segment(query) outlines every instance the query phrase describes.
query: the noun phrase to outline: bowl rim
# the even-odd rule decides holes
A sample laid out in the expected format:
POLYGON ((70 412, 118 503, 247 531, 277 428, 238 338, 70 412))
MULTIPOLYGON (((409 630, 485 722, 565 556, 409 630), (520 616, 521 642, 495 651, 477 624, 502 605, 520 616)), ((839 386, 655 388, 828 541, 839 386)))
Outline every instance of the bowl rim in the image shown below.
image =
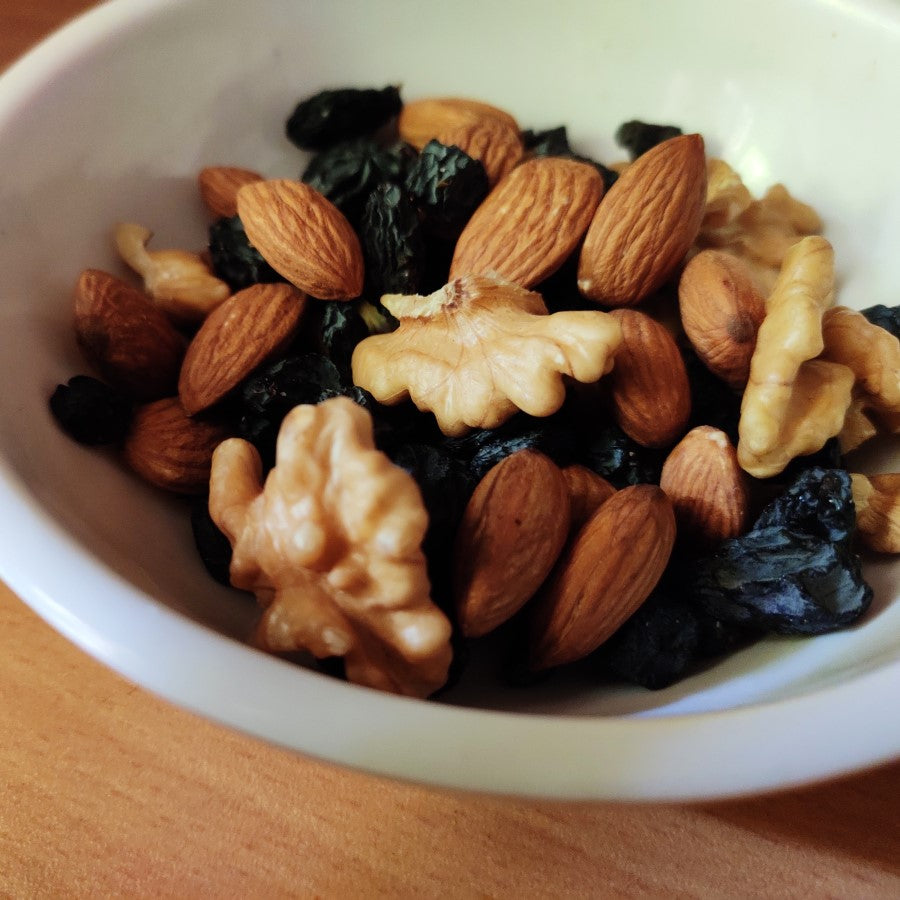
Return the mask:
MULTIPOLYGON (((80 648, 127 679, 174 704, 274 744, 347 767, 408 782, 483 793, 575 800, 684 801, 719 799, 795 787, 878 765, 900 757, 900 718, 885 714, 900 687, 900 660, 798 696, 715 712, 640 717, 536 714, 484 710, 418 701, 340 682, 264 654, 223 635, 166 606, 115 573, 66 532, 40 504, 6 460, 0 458, 0 575, 28 606, 80 648), (285 721, 275 713, 294 708, 303 720, 285 721), (747 770, 749 736, 757 736, 752 752, 753 767, 747 770), (113 603, 119 612, 112 624, 103 612, 113 603), (796 751, 800 744, 808 752, 800 766, 796 751), (164 646, 166 666, 154 664, 164 646), (72 591, 72 573, 78 574, 79 591, 72 591), (266 678, 250 677, 262 668, 266 678)), ((179 4, 179 0, 109 0, 79 15, 35 46, 0 74, 0 123, 6 120, 55 73, 122 30, 179 4)), ((885 0, 861 0, 861 9, 900 27, 900 7, 885 0)))

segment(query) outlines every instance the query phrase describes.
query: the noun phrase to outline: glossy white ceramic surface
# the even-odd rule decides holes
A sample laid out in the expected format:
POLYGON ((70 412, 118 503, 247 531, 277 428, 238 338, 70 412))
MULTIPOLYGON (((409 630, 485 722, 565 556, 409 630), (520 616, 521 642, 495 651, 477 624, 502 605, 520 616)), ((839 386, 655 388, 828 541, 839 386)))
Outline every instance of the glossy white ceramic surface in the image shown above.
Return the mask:
MULTIPOLYGON (((138 684, 207 716, 308 754, 394 777, 462 788, 551 797, 649 799, 726 796, 804 782, 893 758, 900 752, 900 720, 893 712, 900 683, 900 564, 883 558, 866 564, 877 598, 864 623, 848 632, 810 640, 767 640, 661 693, 556 682, 524 692, 489 688, 477 661, 459 687, 435 704, 398 698, 343 684, 256 652, 240 642, 251 624, 252 604, 210 581, 194 554, 184 504, 141 485, 108 455, 78 447, 59 433, 48 415, 46 399, 57 383, 84 369, 70 331, 71 286, 82 267, 122 270, 110 251, 109 227, 118 220, 140 221, 155 230, 157 246, 202 247, 206 222, 193 181, 200 166, 219 163, 246 166, 274 176, 297 176, 304 159, 283 137, 283 121, 298 99, 323 87, 400 83, 407 98, 431 94, 468 94, 508 108, 526 128, 567 124, 575 146, 608 162, 621 156, 611 138, 617 123, 636 116, 703 132, 711 152, 729 159, 757 192, 780 180, 821 211, 836 249, 843 304, 900 303, 900 186, 894 160, 900 129, 900 4, 831 0, 542 2, 371 0, 268 0, 258 3, 119 0, 92 11, 47 41, 0 78, 0 574, 31 606, 76 643, 138 684)), ((868 464, 896 471, 900 456, 896 439, 868 464)))

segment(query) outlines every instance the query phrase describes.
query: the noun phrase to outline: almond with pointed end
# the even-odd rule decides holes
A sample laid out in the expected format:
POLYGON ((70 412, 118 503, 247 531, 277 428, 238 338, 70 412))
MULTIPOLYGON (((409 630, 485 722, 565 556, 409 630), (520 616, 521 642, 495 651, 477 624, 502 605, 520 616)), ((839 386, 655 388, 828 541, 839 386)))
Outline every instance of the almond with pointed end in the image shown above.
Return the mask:
POLYGON ((97 269, 89 269, 82 272, 76 284, 74 307, 74 326, 78 345, 88 360, 110 384, 120 388, 137 400, 150 400, 174 393, 185 348, 185 341, 160 309, 140 291, 112 275, 97 269))
POLYGON ((530 450, 522 450, 508 456, 489 471, 478 485, 467 506, 458 530, 454 551, 454 600, 462 633, 469 637, 478 637, 488 633, 515 614, 535 593, 548 575, 561 551, 569 530, 569 498, 565 480, 559 468, 546 455, 530 450))
POLYGON ((450 272, 450 280, 462 275, 492 273, 526 288, 531 288, 557 270, 573 251, 585 233, 603 193, 603 182, 597 169, 592 165, 559 157, 535 158, 521 164, 502 180, 474 213, 457 241, 450 272))
POLYGON ((706 194, 706 164, 703 138, 696 133, 664 141, 639 157, 625 170, 601 202, 586 235, 579 259, 578 286, 584 296, 609 306, 628 306, 636 304, 660 287, 677 269, 697 236, 704 213, 706 194))
POLYGON ((446 145, 455 145, 483 164, 491 184, 495 184, 513 168, 523 155, 524 149, 518 124, 512 116, 503 110, 485 103, 464 98, 427 98, 405 104, 398 119, 399 137, 421 150, 431 139, 446 145))
POLYGON ((562 468, 568 491, 571 509, 570 516, 570 534, 576 533, 599 508, 607 500, 616 492, 616 488, 607 480, 586 466, 575 464, 562 468))
POLYGON ((685 431, 691 412, 690 385, 683 360, 673 337, 666 327, 639 310, 617 309, 609 314, 619 322, 622 329, 623 342, 616 355, 613 370, 610 376, 610 397, 616 422, 625 433, 642 446, 656 448, 671 446, 685 431))
POLYGON ((321 300, 349 300, 360 295, 363 285, 364 264, 360 242, 351 225, 339 210, 323 195, 301 182, 281 179, 262 181, 246 184, 237 191, 237 210, 249 240, 272 268, 306 294, 321 300))
POLYGON ((545 590, 535 599, 531 628, 531 667, 540 670, 576 661, 591 653, 612 635, 641 605, 659 581, 673 549, 676 527, 671 503, 659 486, 637 485, 624 488, 605 501, 580 531, 559 563, 545 590))
POLYGON ((233 217, 237 215, 237 192, 243 185, 264 180, 260 174, 248 169, 230 166, 210 166, 202 169, 198 175, 198 185, 201 197, 208 210, 217 217, 233 217))
POLYGON ((136 410, 130 429, 122 448, 123 458, 127 465, 148 483, 169 491, 185 494, 203 494, 208 488, 213 452, 220 442, 229 436, 228 432, 221 424, 187 416, 177 397, 168 397, 145 405, 136 410))
POLYGON ((255 284, 235 294, 208 316, 188 346, 179 376, 178 393, 185 411, 193 415, 217 403, 263 363, 279 354, 296 334, 306 302, 305 296, 292 286, 284 283, 255 284))
POLYGON ((689 431, 670 453, 663 466, 660 485, 673 504, 677 523, 679 540, 696 544, 705 549, 743 533, 747 523, 749 500, 747 477, 738 463, 736 451, 724 431, 704 424, 689 431))
POLYGON ((686 335, 706 367, 735 390, 742 390, 747 382, 758 329, 765 316, 765 300, 747 264, 737 257, 723 251, 709 249, 701 252, 688 263, 679 280, 678 294, 681 319, 686 335))

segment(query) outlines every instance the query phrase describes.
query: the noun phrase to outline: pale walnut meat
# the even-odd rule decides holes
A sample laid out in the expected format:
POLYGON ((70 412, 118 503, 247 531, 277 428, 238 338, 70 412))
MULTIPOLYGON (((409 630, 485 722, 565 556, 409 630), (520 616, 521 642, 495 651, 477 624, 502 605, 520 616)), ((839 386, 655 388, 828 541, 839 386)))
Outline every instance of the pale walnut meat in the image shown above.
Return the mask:
POLYGON ((826 311, 823 321, 824 350, 820 358, 845 365, 853 371, 856 381, 851 409, 839 437, 843 451, 848 452, 877 434, 892 434, 900 431, 900 340, 885 329, 868 321, 861 313, 842 306, 836 306, 826 311))
POLYGON ((519 410, 533 416, 549 416, 560 408, 565 398, 564 375, 585 383, 594 382, 612 369, 614 355, 622 340, 621 326, 614 318, 600 311, 559 312, 549 316, 541 295, 495 277, 475 275, 459 277, 429 296, 385 295, 381 302, 401 322, 396 332, 368 337, 357 346, 352 359, 353 381, 389 406, 410 398, 420 410, 433 412, 442 433, 458 437, 473 428, 496 428, 519 410))
POLYGON ((754 198, 736 171, 727 163, 721 159, 707 158, 707 192, 705 209, 701 227, 701 235, 729 225, 754 202, 754 198))
POLYGON ((766 315, 759 329, 742 404, 739 426, 738 460, 743 469, 755 477, 763 478, 778 474, 794 457, 815 452, 840 431, 850 404, 854 373, 842 364, 816 359, 823 350, 822 321, 825 310, 833 304, 833 251, 827 239, 815 236, 802 239, 788 252, 774 289, 766 303, 766 315))
POLYGON ((900 553, 900 473, 890 473, 866 476, 855 472, 851 476, 852 494, 857 515, 857 536, 864 545, 877 552, 888 553, 900 553))
POLYGON ((451 658, 450 623, 430 599, 426 562, 420 545, 429 521, 415 480, 374 447, 371 415, 348 398, 337 397, 314 406, 298 406, 285 417, 278 435, 275 466, 262 485, 260 457, 254 447, 241 439, 229 439, 217 447, 211 464, 209 514, 234 546, 229 578, 235 587, 253 592, 265 608, 255 636, 259 646, 271 652, 309 651, 317 657, 343 656, 349 681, 400 694, 425 698, 445 683, 451 658))

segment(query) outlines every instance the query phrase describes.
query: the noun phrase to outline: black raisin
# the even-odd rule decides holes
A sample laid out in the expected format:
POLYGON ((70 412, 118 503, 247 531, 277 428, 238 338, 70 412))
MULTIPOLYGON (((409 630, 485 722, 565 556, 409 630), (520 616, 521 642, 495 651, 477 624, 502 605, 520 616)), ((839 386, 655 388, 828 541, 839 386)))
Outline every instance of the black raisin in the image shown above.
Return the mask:
POLYGON ((678 126, 647 123, 639 120, 631 120, 620 125, 615 134, 615 139, 618 144, 627 150, 633 160, 653 147, 664 141, 683 134, 678 126))
POLYGON ((601 428, 598 432, 587 439, 582 454, 581 462, 608 480, 618 488, 643 483, 659 484, 662 467, 666 455, 664 451, 646 448, 638 444, 625 434, 618 426, 611 424, 601 428))
POLYGON ((272 283, 284 280, 264 259, 260 253, 250 243, 239 216, 220 218, 209 227, 209 249, 211 265, 216 276, 228 283, 229 287, 236 292, 256 283, 272 283))
POLYGON ((68 380, 67 385, 58 385, 49 400, 50 410, 61 428, 74 440, 85 445, 103 445, 119 443, 125 436, 131 421, 133 410, 132 402, 126 395, 93 377, 85 375, 76 375, 68 380))
POLYGON ((286 134, 293 143, 302 149, 313 150, 323 149, 341 141, 366 135, 380 128, 398 114, 402 106, 399 90, 396 86, 388 86, 382 89, 371 89, 347 88, 322 91, 300 102, 286 121, 286 134))
POLYGON ((410 168, 415 162, 417 154, 410 145, 400 142, 384 147, 373 140, 365 138, 341 143, 314 156, 301 176, 301 180, 328 198, 357 227, 362 216, 367 198, 374 189, 384 183, 403 183, 410 168))
POLYGON ((208 497, 198 497, 191 504, 190 519, 195 546, 205 567, 214 580, 226 586, 231 586, 229 572, 232 555, 232 547, 228 539, 219 529, 209 514, 208 497))
POLYGON ((328 358, 333 362, 345 380, 350 380, 350 364, 353 351, 358 343, 370 334, 368 326, 360 313, 360 302, 334 301, 319 301, 306 310, 303 321, 301 338, 304 344, 315 352, 328 358))
POLYGON ((710 372, 691 348, 680 348, 688 376, 691 395, 691 417, 689 423, 689 429, 701 425, 710 425, 724 431, 735 446, 738 441, 738 426, 740 417, 741 395, 732 390, 726 383, 710 372))
POLYGON ((489 183, 483 164, 455 146, 447 146, 433 139, 422 150, 415 164, 408 173, 405 184, 407 190, 422 212, 425 228, 444 239, 456 239, 474 211, 487 195, 489 183))
POLYGON ((383 184, 376 188, 367 200, 361 226, 361 236, 366 269, 367 289, 376 297, 389 293, 414 294, 419 292, 426 267, 426 245, 422 225, 415 204, 402 188, 393 184, 383 184))
POLYGON ((871 323, 878 325, 888 331, 900 340, 900 306, 889 307, 883 304, 879 304, 860 311, 871 323))
POLYGON ((608 190, 618 178, 618 173, 593 159, 577 153, 570 147, 566 126, 559 126, 554 128, 538 131, 529 130, 522 133, 522 139, 526 150, 533 156, 539 157, 552 156, 566 157, 593 165, 601 175, 604 185, 604 189, 608 190))

